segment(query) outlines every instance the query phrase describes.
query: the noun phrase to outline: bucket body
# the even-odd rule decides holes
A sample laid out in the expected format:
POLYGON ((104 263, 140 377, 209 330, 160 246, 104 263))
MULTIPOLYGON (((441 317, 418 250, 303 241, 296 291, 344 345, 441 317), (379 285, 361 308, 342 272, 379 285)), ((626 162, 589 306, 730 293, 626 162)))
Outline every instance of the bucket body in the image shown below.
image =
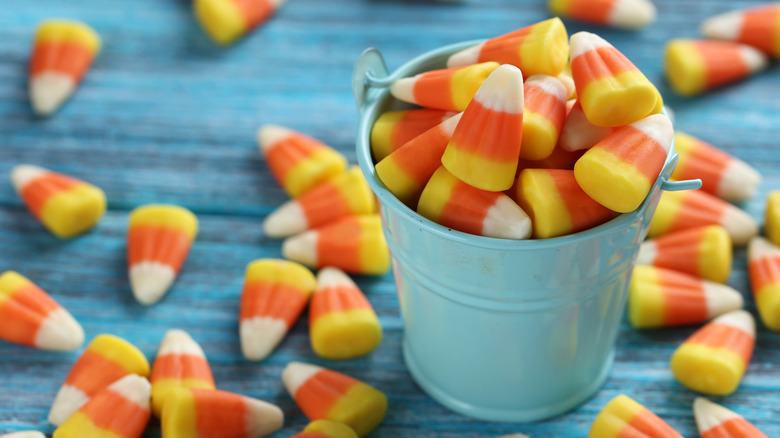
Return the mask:
POLYGON ((404 325, 403 355, 409 371, 420 387, 438 402, 459 413, 485 420, 520 422, 534 421, 560 414, 584 402, 602 385, 608 374, 614 354, 614 343, 624 310, 628 284, 639 245, 644 238, 662 190, 694 189, 696 182, 668 182, 677 158, 672 148, 663 169, 648 198, 635 212, 624 214, 603 225, 573 235, 541 240, 515 241, 471 235, 443 227, 417 214, 394 197, 376 176, 370 149, 370 129, 381 112, 398 108, 387 87, 396 79, 443 66, 448 55, 476 43, 470 42, 450 46, 419 56, 389 75, 380 54, 370 48, 356 64, 354 83, 356 98, 361 114, 357 143, 357 157, 364 174, 378 199, 383 228, 392 257, 394 274, 404 325))

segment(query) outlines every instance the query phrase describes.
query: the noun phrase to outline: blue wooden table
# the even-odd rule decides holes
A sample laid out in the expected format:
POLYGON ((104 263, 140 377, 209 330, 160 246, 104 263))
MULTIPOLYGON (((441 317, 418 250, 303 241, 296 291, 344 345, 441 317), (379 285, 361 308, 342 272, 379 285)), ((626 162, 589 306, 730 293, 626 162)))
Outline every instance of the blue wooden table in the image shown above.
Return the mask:
MULTIPOLYGON (((390 0, 290 0, 269 23, 231 48, 218 48, 198 29, 188 0, 4 0, 0 23, 0 175, 19 163, 31 163, 86 179, 106 190, 110 210, 93 232, 69 241, 57 240, 32 219, 7 182, 0 182, 0 270, 16 269, 48 291, 80 320, 89 339, 104 331, 126 337, 152 359, 165 331, 176 326, 189 332, 207 352, 218 387, 273 402, 285 410, 286 426, 274 437, 288 437, 308 423, 280 383, 281 369, 291 360, 310 361, 350 374, 386 391, 390 404, 388 415, 372 437, 486 437, 521 431, 533 437, 584 437, 596 413, 616 394, 626 393, 656 412, 687 437, 697 436, 690 406, 695 394, 676 383, 668 369, 669 356, 694 328, 638 332, 623 323, 618 340, 616 362, 603 389, 578 409, 552 420, 526 425, 479 422, 447 411, 421 392, 405 369, 401 354, 402 325, 392 276, 356 278, 379 314, 386 336, 377 351, 362 359, 338 362, 319 360, 308 346, 308 324, 304 317, 272 357, 257 365, 241 358, 237 333, 239 299, 246 263, 261 257, 281 257, 280 241, 262 235, 262 219, 287 198, 272 178, 256 147, 255 133, 260 124, 275 123, 294 128, 327 142, 355 162, 354 142, 358 116, 352 97, 350 80, 354 61, 370 45, 382 50, 391 69, 426 51, 454 42, 494 36, 549 17, 543 0, 469 0, 461 4, 390 0), (132 298, 127 279, 125 245, 128 210, 149 202, 177 203, 195 211, 202 229, 177 283, 165 298, 153 307, 142 307, 132 298), (85 20, 101 34, 105 47, 73 100, 51 119, 36 119, 28 104, 26 72, 32 36, 37 23, 54 16, 85 20)), ((698 23, 707 16, 733 8, 736 2, 721 0, 655 0, 660 13, 656 24, 637 32, 622 32, 567 22, 568 30, 595 30, 629 56, 659 88, 676 114, 676 127, 710 141, 755 166, 765 176, 759 196, 742 206, 761 221, 767 190, 780 189, 780 70, 777 64, 749 81, 690 100, 675 97, 662 78, 662 49, 669 37, 696 37, 698 23)), ((49 353, 0 342, 0 433, 26 429, 53 431, 46 419, 51 400, 79 353, 49 353)), ((756 352, 738 393, 718 400, 751 420, 769 436, 780 436, 780 335, 759 326, 756 352)), ((745 294, 748 310, 755 311, 748 283, 744 250, 737 250, 730 284, 745 294)), ((153 420, 145 436, 159 436, 159 423, 153 420)))

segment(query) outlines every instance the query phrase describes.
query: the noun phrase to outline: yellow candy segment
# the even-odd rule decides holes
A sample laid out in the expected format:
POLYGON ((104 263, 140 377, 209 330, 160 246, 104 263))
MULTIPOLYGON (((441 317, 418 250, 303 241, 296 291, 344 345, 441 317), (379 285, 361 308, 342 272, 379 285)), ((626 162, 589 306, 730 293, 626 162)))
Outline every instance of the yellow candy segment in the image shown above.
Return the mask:
POLYGON ((190 391, 181 389, 173 389, 166 397, 165 403, 163 404, 161 420, 162 434, 167 438, 187 438, 198 437, 197 424, 197 414, 193 395, 190 391))
POLYGON ((218 0, 195 0, 194 7, 194 11, 197 19, 205 31, 216 43, 223 45, 228 45, 243 35, 246 31, 246 22, 239 9, 232 1, 218 0))
POLYGON ((329 438, 359 438, 352 428, 342 423, 326 420, 317 420, 312 422, 304 428, 303 432, 308 433, 320 433, 325 435, 329 438))
POLYGON ((561 235, 562 230, 571 230, 573 225, 568 213, 568 208, 556 187, 554 179, 546 172, 538 172, 526 170, 520 174, 520 180, 518 186, 517 201, 521 206, 532 218, 533 232, 534 238, 546 238, 561 235))
POLYGON ((330 179, 345 172, 347 166, 347 162, 343 155, 333 149, 327 148, 320 148, 304 159, 299 162, 285 175, 283 184, 286 188, 292 197, 298 197, 310 189, 322 182, 330 179))
POLYGON ((465 151, 459 147, 452 147, 452 141, 442 157, 442 163, 453 175, 457 174, 459 179, 474 187, 488 191, 502 191, 511 188, 517 169, 517 161, 511 161, 503 162, 489 159, 483 156, 465 151))
POLYGON ((485 80, 493 71, 499 67, 498 62, 487 62, 483 63, 477 64, 456 71, 451 80, 450 87, 454 106, 460 111, 466 110, 465 109, 485 80))
POLYGON ((377 175, 384 185, 404 204, 411 205, 420 191, 420 184, 408 176, 404 170, 399 166, 395 160, 391 159, 384 159, 375 165, 377 175))
POLYGON ((59 192, 46 201, 41 212, 41 220, 52 233, 61 238, 70 238, 91 229, 102 217, 106 209, 106 197, 102 190, 90 184, 82 183, 68 190, 59 192))
POLYGON ((711 226, 706 228, 702 241, 699 247, 699 268, 702 278, 721 283, 726 283, 730 274, 732 263, 732 241, 724 227, 718 226, 711 226))
POLYGON ((637 329, 646 328, 662 327, 664 322, 665 305, 663 289, 655 269, 645 266, 636 266, 633 272, 629 288, 628 307, 628 314, 629 320, 632 326, 637 329))
POLYGON ((374 213, 376 210, 376 204, 374 195, 358 166, 352 166, 346 173, 344 177, 337 180, 337 187, 342 196, 345 200, 351 212, 358 212, 362 214, 374 213))
POLYGON ((625 427, 632 419, 645 409, 642 405, 625 395, 621 394, 608 403, 597 416, 592 425, 587 438, 618 438, 625 427))
POLYGON ((71 42, 87 47, 93 54, 99 52, 101 45, 101 40, 98 34, 89 26, 81 22, 66 20, 50 20, 43 23, 38 29, 36 33, 35 40, 35 44, 71 42))
POLYGON ((780 284, 774 283, 763 287, 758 292, 755 297, 757 307, 763 323, 771 330, 776 331, 780 331, 780 284))
POLYGON ((702 344, 687 342, 680 346, 671 358, 671 369, 676 379, 685 386, 695 391, 710 395, 724 396, 733 393, 737 388, 746 369, 744 361, 740 356, 731 350, 723 348, 715 348, 702 344))
POLYGON ((95 337, 89 345, 87 349, 103 356, 108 357, 132 374, 136 374, 143 377, 148 377, 150 372, 150 366, 148 361, 141 351, 127 341, 117 336, 106 334, 102 334, 95 337))
POLYGON ((96 426, 93 421, 86 415, 80 411, 73 414, 63 425, 56 429, 53 434, 53 438, 126 438, 107 429, 96 426))
POLYGON ((657 90, 640 71, 627 71, 615 75, 593 81, 586 86, 580 97, 580 101, 588 120, 594 125, 608 127, 614 127, 626 125, 637 121, 649 115, 656 109, 659 95, 657 90))
POLYGON ((308 297, 316 288, 317 284, 316 279, 309 269, 296 262, 277 259, 260 259, 250 263, 247 267, 245 277, 245 283, 255 283, 282 284, 287 285, 303 293, 308 297))
POLYGON ((365 436, 373 430, 381 422, 385 415, 387 410, 387 398, 384 393, 370 386, 363 383, 358 383, 351 387, 338 401, 329 412, 328 419, 349 425, 361 437, 365 436))
POLYGON ((334 312, 320 316, 313 323, 310 333, 311 345, 316 354, 322 357, 330 359, 342 359, 360 356, 370 353, 378 346, 382 338, 382 328, 376 315, 371 309, 354 309, 346 312, 334 312))
POLYGON ((382 114, 373 125, 370 137, 371 148, 374 160, 378 161, 389 155, 393 152, 392 141, 393 131, 394 125, 403 119, 405 111, 389 111, 382 114))
POLYGON ((664 191, 660 199, 650 225, 648 233, 648 238, 654 238, 666 234, 671 228, 685 196, 685 191, 674 192, 664 191))
POLYGON ((767 238, 774 244, 780 246, 780 191, 771 191, 768 196, 767 200, 765 216, 765 233, 767 238))
POLYGON ((380 216, 376 214, 361 216, 360 222, 363 230, 363 239, 361 239, 360 256, 363 273, 381 275, 387 272, 390 267, 390 257, 386 241, 382 229, 380 216))
POLYGON ((530 112, 526 112, 523 117, 522 138, 522 147, 519 155, 521 159, 532 160, 541 160, 548 157, 552 152, 558 140, 559 134, 558 130, 554 124, 547 118, 539 114, 530 112))
POLYGON ((650 191, 653 183, 632 165, 625 162, 615 155, 601 148, 596 147, 589 150, 575 163, 574 172, 577 182, 588 195, 602 205, 616 212, 625 213, 635 210, 642 202, 650 191))
POLYGON ((32 282, 20 274, 14 271, 5 271, 0 277, 0 300, 4 297, 9 296, 17 290, 32 283, 32 282))
POLYGON ((194 240, 198 230, 198 223, 197 218, 192 212, 185 208, 173 205, 151 204, 134 209, 130 215, 130 227, 141 226, 155 227, 172 229, 180 231, 186 234, 190 240, 194 240))
POLYGON ((208 382, 201 379, 193 379, 160 379, 153 382, 151 389, 152 406, 154 414, 160 417, 164 404, 164 403, 170 393, 179 388, 189 388, 208 389, 212 390, 216 388, 208 382))
POLYGON ((532 30, 523 42, 520 49, 524 76, 528 77, 535 74, 546 74, 555 76, 563 71, 568 61, 569 55, 569 49, 568 34, 562 21, 558 17, 541 22, 534 26, 532 30))
MULTIPOLYGON (((452 177, 448 178, 434 178, 436 184, 428 183, 420 198, 417 208, 418 213, 434 222, 438 222, 443 211, 452 196, 452 192, 457 183, 457 179, 452 177)), ((437 172, 441 172, 441 167, 437 172)))
POLYGON ((706 86, 706 65, 695 45, 687 41, 674 41, 667 43, 665 57, 665 67, 667 75, 667 79, 676 92, 683 96, 692 96, 698 94, 704 90, 706 86))

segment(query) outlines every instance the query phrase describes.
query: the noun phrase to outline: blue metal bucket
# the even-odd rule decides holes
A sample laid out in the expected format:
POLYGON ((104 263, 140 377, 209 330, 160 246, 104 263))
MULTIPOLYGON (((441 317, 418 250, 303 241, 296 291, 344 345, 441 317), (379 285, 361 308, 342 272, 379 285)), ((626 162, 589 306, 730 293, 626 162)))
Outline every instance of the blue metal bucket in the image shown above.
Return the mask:
POLYGON ((698 188, 701 181, 670 182, 669 178, 677 161, 673 146, 649 197, 638 209, 592 229, 572 235, 542 240, 517 241, 482 237, 451 230, 422 217, 395 198, 376 176, 370 148, 370 130, 381 112, 399 107, 387 88, 397 79, 432 69, 443 68, 449 55, 479 42, 473 41, 447 46, 415 58, 390 75, 378 50, 368 48, 357 62, 352 82, 360 115, 356 154, 362 170, 379 201, 384 233, 390 249, 405 331, 403 349, 406 365, 419 386, 440 403, 457 412, 484 420, 526 422, 553 417, 582 403, 603 385, 613 360, 615 339, 624 310, 628 284, 640 242, 644 239, 662 190, 673 191, 698 188))

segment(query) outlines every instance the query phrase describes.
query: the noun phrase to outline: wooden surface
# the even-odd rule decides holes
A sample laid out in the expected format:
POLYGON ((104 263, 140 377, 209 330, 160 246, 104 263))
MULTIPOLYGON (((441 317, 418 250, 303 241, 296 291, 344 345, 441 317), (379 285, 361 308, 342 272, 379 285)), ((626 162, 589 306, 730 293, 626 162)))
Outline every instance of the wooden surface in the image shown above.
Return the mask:
MULTIPOLYGON (((0 175, 19 163, 35 164, 80 177, 105 189, 110 209, 96 230, 68 242, 55 239, 33 220, 7 182, 0 183, 0 270, 15 269, 38 283, 78 318, 90 339, 100 332, 115 333, 137 344, 151 360, 166 329, 184 328, 202 345, 212 365, 218 387, 276 403, 286 412, 285 428, 273 436, 287 438, 308 422, 280 384, 281 369, 291 360, 312 361, 352 375, 388 393, 391 410, 373 437, 487 437, 521 431, 533 437, 584 437, 596 413, 616 394, 626 393, 656 412, 687 437, 697 436, 690 407, 695 395, 675 382, 668 369, 669 355, 694 328, 638 332, 623 324, 617 343, 617 359, 605 387, 579 409, 549 421, 524 425, 480 422, 449 412, 420 391, 405 369, 401 354, 402 327, 392 276, 356 279, 378 311, 386 336, 378 350, 362 360, 330 362, 317 359, 308 345, 308 323, 304 317, 274 355, 260 365, 241 357, 237 333, 237 319, 243 269, 253 258, 281 256, 280 241, 264 237, 260 225, 264 217, 288 198, 272 179, 255 145, 255 130, 265 122, 286 125, 327 142, 355 162, 354 142, 358 116, 352 100, 350 78, 354 61, 369 45, 381 49, 391 70, 412 57, 445 44, 501 34, 548 17, 543 0, 471 0, 461 4, 382 0, 290 0, 269 23, 232 48, 218 48, 198 29, 187 0, 4 0, 0 23, 0 175), (202 229, 176 285, 160 303, 146 309, 133 300, 127 283, 125 249, 127 213, 132 208, 151 201, 181 204, 197 212, 202 229), (50 16, 85 20, 101 34, 105 47, 73 100, 51 119, 36 119, 28 105, 26 72, 31 40, 36 24, 50 16)), ((621 32, 566 22, 570 33, 584 29, 599 32, 632 59, 660 89, 676 113, 676 127, 713 142, 758 168, 765 177, 759 197, 743 206, 758 219, 762 219, 766 191, 780 188, 780 77, 777 64, 751 80, 692 100, 676 98, 662 80, 662 48, 670 37, 696 37, 698 23, 707 16, 730 9, 735 2, 720 0, 658 0, 659 18, 655 24, 639 32, 621 32)), ((0 433, 31 428, 51 433, 46 417, 54 395, 78 354, 48 353, 0 342, 0 433)), ((760 327, 755 355, 738 393, 718 400, 751 420, 768 435, 780 437, 780 335, 760 327)), ((748 309, 755 310, 746 275, 744 250, 737 250, 730 284, 745 294, 748 309)), ((159 436, 159 424, 154 420, 145 436, 159 436)))

